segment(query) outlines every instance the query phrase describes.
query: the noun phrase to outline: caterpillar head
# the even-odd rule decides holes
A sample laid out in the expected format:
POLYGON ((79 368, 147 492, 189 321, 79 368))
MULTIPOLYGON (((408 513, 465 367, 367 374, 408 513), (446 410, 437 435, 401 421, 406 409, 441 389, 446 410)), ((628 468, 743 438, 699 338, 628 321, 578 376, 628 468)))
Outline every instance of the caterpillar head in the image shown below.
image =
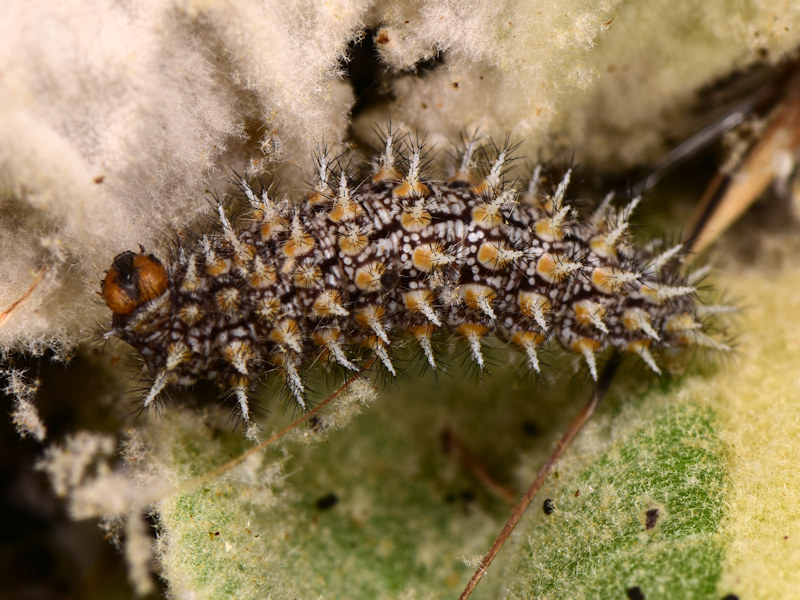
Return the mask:
POLYGON ((129 250, 116 256, 106 275, 102 289, 102 295, 107 305, 115 315, 129 315, 140 306, 161 295, 167 289, 168 279, 166 270, 160 261, 153 255, 137 254, 129 250))

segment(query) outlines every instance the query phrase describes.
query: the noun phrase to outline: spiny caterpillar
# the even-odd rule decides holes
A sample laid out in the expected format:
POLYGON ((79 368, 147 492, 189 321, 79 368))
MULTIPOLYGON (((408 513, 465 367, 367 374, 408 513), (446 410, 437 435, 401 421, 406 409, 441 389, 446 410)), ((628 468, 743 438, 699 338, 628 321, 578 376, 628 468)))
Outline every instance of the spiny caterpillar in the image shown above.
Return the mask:
POLYGON ((479 370, 486 367, 482 341, 493 334, 521 352, 533 372, 540 373, 539 350, 553 341, 582 356, 594 381, 599 377, 595 353, 611 348, 636 354, 657 374, 657 353, 674 347, 697 346, 727 349, 704 331, 693 280, 678 273, 679 244, 661 253, 632 246, 625 232, 637 198, 620 211, 612 207, 609 194, 589 218, 581 220, 565 200, 571 172, 549 190, 542 189, 540 168, 535 169, 527 186, 518 186, 506 176, 512 148, 465 141, 455 174, 445 181, 427 177, 425 144, 388 130, 370 175, 360 177, 323 152, 318 158, 315 186, 298 206, 244 180, 238 181, 248 212, 234 227, 222 203, 217 203, 219 230, 198 237, 194 247, 180 247, 165 265, 152 254, 126 252, 117 256, 106 275, 101 294, 114 314, 109 336, 117 336, 139 351, 154 380, 143 402, 148 407, 167 385, 189 386, 200 379, 216 380, 234 393, 245 421, 249 418, 248 393, 265 371, 281 371, 287 389, 304 411, 309 404, 304 369, 321 360, 356 372, 369 356, 394 377, 396 349, 415 341, 431 370, 438 368, 433 336, 462 338, 479 370))

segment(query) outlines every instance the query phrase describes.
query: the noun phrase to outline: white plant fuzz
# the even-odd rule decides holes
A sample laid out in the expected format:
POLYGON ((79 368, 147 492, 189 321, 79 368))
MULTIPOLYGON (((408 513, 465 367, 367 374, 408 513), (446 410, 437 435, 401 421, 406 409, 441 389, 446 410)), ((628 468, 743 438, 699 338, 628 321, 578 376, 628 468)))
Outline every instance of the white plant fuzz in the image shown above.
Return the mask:
POLYGON ((792 0, 754 0, 740 4, 721 2, 704 3, 700 12, 688 4, 657 0, 644 3, 622 3, 613 10, 613 21, 583 62, 583 71, 591 75, 592 84, 585 93, 566 96, 552 128, 563 131, 569 147, 582 149, 577 156, 581 163, 620 170, 634 165, 649 164, 668 150, 672 140, 687 137, 698 124, 688 116, 698 103, 698 93, 714 82, 757 62, 777 63, 800 44, 800 10, 792 0))
POLYGON ((11 413, 12 421, 18 433, 22 438, 31 437, 41 444, 46 439, 46 428, 33 401, 39 384, 38 380, 29 380, 22 370, 10 368, 11 369, 0 370, 0 376, 5 377, 7 382, 3 392, 14 400, 11 413))
POLYGON ((352 93, 340 80, 340 62, 350 41, 361 35, 365 2, 288 3, 284 2, 145 2, 123 7, 102 2, 70 0, 57 5, 13 0, 5 4, 0 19, 0 177, 0 211, 0 256, 4 285, 0 287, 0 310, 10 304, 30 286, 33 274, 48 265, 48 278, 0 330, 0 347, 40 351, 58 342, 68 347, 89 339, 103 309, 95 302, 94 288, 108 261, 122 246, 151 245, 169 230, 190 225, 200 210, 209 180, 227 178, 222 167, 244 164, 245 158, 308 160, 319 139, 336 140, 344 134, 352 93))
POLYGON ((109 468, 105 459, 115 451, 115 439, 111 436, 82 431, 67 437, 63 446, 52 445, 45 450, 44 457, 37 467, 48 475, 55 492, 62 497, 82 484, 92 474, 108 474, 109 468))
POLYGON ((141 510, 170 489, 167 483, 145 458, 141 443, 136 436, 123 446, 123 456, 126 460, 122 465, 114 467, 111 462, 117 448, 116 440, 111 436, 82 431, 67 437, 63 446, 53 445, 45 449, 44 456, 36 467, 48 475, 56 494, 67 499, 70 515, 76 519, 95 517, 123 516, 133 511, 141 510))
MULTIPOLYGON (((446 1, 395 5, 383 15, 376 39, 381 57, 393 68, 410 73, 394 81, 393 90, 396 99, 389 108, 390 114, 413 128, 452 137, 466 126, 478 126, 495 135, 509 130, 526 139, 526 151, 541 145, 565 95, 576 93, 592 79, 592 73, 583 68, 583 59, 613 17, 616 0, 600 4, 585 1, 531 4, 523 1, 500 3, 486 1, 466 3, 446 1), (420 78, 414 74, 416 65, 444 54, 444 65, 420 78)), ((370 113, 360 125, 367 127, 366 119, 376 119, 370 113)))
MULTIPOLYGON (((368 406, 375 401, 378 395, 376 388, 367 380, 359 378, 352 382, 344 392, 336 399, 334 409, 320 415, 318 421, 321 430, 337 430, 345 427, 368 406)), ((308 441, 312 440, 319 441, 319 434, 309 435, 308 431, 297 429, 288 435, 287 438, 300 441, 308 441)))
POLYGON ((142 596, 149 594, 156 590, 150 569, 150 564, 153 558, 153 551, 151 539, 148 534, 143 517, 137 513, 133 513, 125 520, 125 542, 124 546, 125 558, 128 569, 129 579, 137 595, 142 596))
POLYGON ((152 489, 139 487, 125 471, 110 471, 88 479, 77 486, 69 493, 69 502, 70 514, 76 519, 80 519, 113 515, 123 515, 144 505, 151 499, 153 494, 158 492, 156 487, 152 489))
MULTIPOLYGON (((667 139, 679 129, 687 133, 694 124, 682 109, 689 110, 699 89, 731 72, 763 59, 764 49, 769 48, 768 61, 776 61, 800 43, 800 12, 791 1, 756 0, 745 5, 707 3, 699 15, 694 7, 661 0, 644 3, 563 1, 546 4, 519 2, 420 2, 400 5, 383 14, 377 39, 381 57, 394 68, 408 73, 393 83, 394 99, 386 111, 412 128, 454 138, 464 127, 478 124, 495 136, 511 130, 525 142, 519 152, 535 157, 538 150, 574 152, 578 162, 618 169, 658 158, 667 139), (420 78, 414 72, 418 64, 443 55, 444 64, 420 78), (658 48, 659 61, 652 62, 653 49, 658 48)), ((378 116, 370 111, 357 125, 367 129, 378 116)))

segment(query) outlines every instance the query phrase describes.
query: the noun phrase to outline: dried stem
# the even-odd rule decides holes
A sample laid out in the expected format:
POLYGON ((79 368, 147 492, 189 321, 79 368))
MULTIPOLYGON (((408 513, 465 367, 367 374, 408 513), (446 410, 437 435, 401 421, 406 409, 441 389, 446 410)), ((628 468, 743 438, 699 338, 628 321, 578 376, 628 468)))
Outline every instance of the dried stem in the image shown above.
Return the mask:
POLYGON ((0 312, 0 328, 9 320, 12 315, 28 298, 35 290, 41 282, 47 270, 47 266, 43 266, 36 275, 31 285, 26 292, 6 309, 0 312))
POLYGON ((501 548, 514 529, 536 494, 565 451, 593 414, 605 395, 616 371, 619 363, 619 356, 615 353, 610 358, 593 393, 588 402, 573 420, 558 442, 526 493, 513 510, 512 514, 486 554, 481 560, 475 572, 458 600, 467 600, 488 569, 501 548))
POLYGON ((483 463, 474 455, 463 441, 453 432, 447 428, 442 434, 442 441, 445 452, 454 454, 461 463, 464 468, 469 472, 489 491, 509 504, 509 506, 513 506, 516 500, 516 494, 512 489, 495 480, 491 475, 483 463))

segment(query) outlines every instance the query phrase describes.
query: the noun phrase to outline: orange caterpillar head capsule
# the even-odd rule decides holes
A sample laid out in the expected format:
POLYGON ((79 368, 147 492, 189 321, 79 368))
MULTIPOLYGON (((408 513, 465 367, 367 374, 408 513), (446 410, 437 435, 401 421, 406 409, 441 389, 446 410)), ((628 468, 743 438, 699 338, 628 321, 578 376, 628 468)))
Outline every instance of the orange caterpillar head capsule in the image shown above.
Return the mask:
POLYGON ((159 296, 166 290, 168 282, 167 274, 161 262, 152 255, 137 254, 127 251, 116 256, 103 282, 102 295, 107 305, 115 314, 124 315, 130 314, 139 306, 159 296))

